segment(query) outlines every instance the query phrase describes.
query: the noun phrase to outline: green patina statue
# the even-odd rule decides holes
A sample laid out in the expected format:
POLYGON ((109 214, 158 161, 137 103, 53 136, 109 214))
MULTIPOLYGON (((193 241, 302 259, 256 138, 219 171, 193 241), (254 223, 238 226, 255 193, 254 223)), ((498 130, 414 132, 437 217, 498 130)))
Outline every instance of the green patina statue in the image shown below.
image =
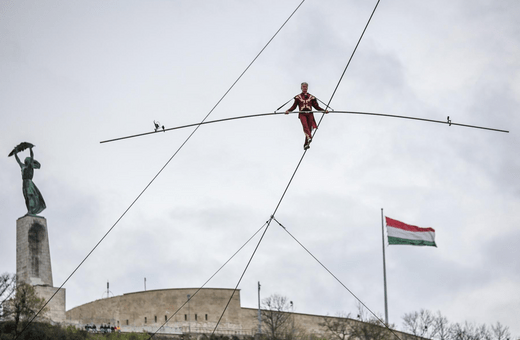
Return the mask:
POLYGON ((28 211, 26 215, 36 215, 41 212, 46 208, 46 205, 42 195, 32 180, 34 173, 34 169, 39 169, 41 166, 39 162, 35 160, 32 148, 35 146, 31 143, 23 142, 14 148, 9 155, 10 156, 14 155, 21 168, 23 183, 22 189, 26 205, 28 211), (26 157, 23 164, 16 154, 28 148, 30 151, 30 157, 26 157))

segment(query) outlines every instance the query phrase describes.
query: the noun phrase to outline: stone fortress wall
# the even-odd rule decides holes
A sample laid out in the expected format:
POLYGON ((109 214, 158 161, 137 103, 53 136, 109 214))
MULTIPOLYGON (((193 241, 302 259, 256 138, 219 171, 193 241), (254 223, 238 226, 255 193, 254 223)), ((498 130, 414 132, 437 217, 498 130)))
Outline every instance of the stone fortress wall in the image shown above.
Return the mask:
MULTIPOLYGON (((192 288, 180 288, 178 289, 165 289, 136 292, 98 300, 73 308, 66 312, 66 322, 81 327, 94 324, 98 327, 102 324, 108 324, 121 327, 123 332, 133 331, 137 332, 146 331, 151 333, 176 334, 212 334, 224 307, 233 293, 233 289, 204 288, 200 289, 192 288), (161 329, 158 329, 169 319, 168 323, 161 329), (188 294, 192 297, 188 303, 188 294), (179 307, 181 309, 172 317, 179 307)), ((240 290, 237 289, 215 333, 231 336, 254 336, 258 331, 258 310, 254 308, 242 308, 240 304, 240 290)), ((296 313, 291 313, 293 322, 296 329, 321 337, 325 334, 325 328, 319 324, 324 323, 324 318, 334 318, 336 317, 296 313)), ((407 334, 396 332, 401 334, 403 339, 409 338, 407 334)), ((348 322, 360 322, 350 318, 348 322)))
MULTIPOLYGON (((98 300, 73 308, 66 312, 66 322, 80 326, 88 324, 108 324, 121 327, 123 331, 134 329, 152 329, 156 330, 168 320, 167 327, 175 333, 211 333, 219 320, 223 308, 227 303, 233 292, 233 289, 220 289, 204 288, 199 290, 195 288, 182 288, 178 289, 166 289, 145 291, 125 294, 118 296, 98 300), (188 295, 192 296, 188 303, 188 295), (176 315, 172 315, 180 308, 176 315)), ((236 291, 219 325, 219 333, 245 335, 251 333, 251 329, 242 327, 243 312, 240 306, 240 291, 236 291)))

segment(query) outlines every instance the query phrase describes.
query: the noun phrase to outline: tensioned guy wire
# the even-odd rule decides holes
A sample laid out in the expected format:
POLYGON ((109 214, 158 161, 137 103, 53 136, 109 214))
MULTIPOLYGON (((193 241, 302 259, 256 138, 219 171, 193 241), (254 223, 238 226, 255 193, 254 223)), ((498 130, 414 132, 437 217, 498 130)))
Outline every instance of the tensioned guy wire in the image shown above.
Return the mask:
POLYGON ((238 281, 221 315, 212 333, 213 334, 214 334, 218 327, 222 318, 226 311, 236 291, 246 272, 262 241, 270 225, 273 218, 272 216, 267 222, 267 225, 262 235, 249 260, 238 281))
MULTIPOLYGON (((4 280, 3 285, 4 283, 4 288, 0 293, 0 298, 10 287, 11 289, 14 282, 15 282, 16 276, 14 275, 9 279, 4 280)), ((2 302, 3 303, 5 300, 2 301, 2 302)))
MULTIPOLYGON (((363 31, 353 52, 345 68, 327 105, 326 109, 328 109, 331 102, 338 88, 349 65, 369 24, 379 4, 380 0, 378 0, 363 31)), ((272 218, 278 223, 287 231, 278 221, 276 221, 275 215, 289 187, 305 156, 308 149, 306 149, 303 154, 283 194, 272 216, 272 218)), ((343 285, 362 305, 384 325, 387 329, 392 330, 383 322, 356 296, 344 285, 343 285)), ((323 114, 320 120, 320 124, 324 116, 323 114)), ((304 246, 299 242, 293 237, 302 247, 304 246)), ((316 260, 318 259, 313 256, 316 260)), ((330 274, 334 275, 329 271, 330 274)), ((314 134, 315 136, 316 130, 314 134)), ((304 247, 304 249, 308 250, 304 247)), ((338 280, 340 283, 342 282, 338 280)))
MULTIPOLYGON (((246 271, 252 259, 255 254, 258 247, 269 227, 272 220, 275 219, 276 212, 277 212, 295 176, 305 156, 308 149, 305 149, 298 163, 281 197, 272 214, 268 224, 258 244, 254 251, 235 288, 233 294, 236 290, 246 271)), ((327 105, 327 109, 328 108, 340 83, 342 80, 346 70, 348 67, 356 50, 371 19, 375 11, 380 0, 378 0, 376 5, 358 42, 341 77, 327 105)), ((227 304, 221 316, 221 319, 224 314, 233 296, 232 295, 227 304)), ((214 331, 214 333, 218 326, 218 323, 214 331)))
POLYGON ((367 306, 340 280, 314 255, 294 236, 288 231, 286 227, 281 224, 276 218, 273 218, 278 225, 283 228, 285 232, 305 250, 313 259, 317 262, 342 286, 365 308, 380 322, 388 329, 399 339, 401 339, 396 333, 367 306))
MULTIPOLYGON (((327 110, 338 88, 344 76, 357 49, 376 10, 381 0, 378 0, 372 12, 362 33, 358 41, 340 78, 333 92, 325 110, 327 110)), ((345 286, 345 287, 350 293, 356 297, 360 303, 362 303, 373 316, 382 323, 383 326, 390 330, 389 326, 387 325, 380 319, 360 300, 345 286)), ((300 160, 291 180, 292 182, 293 177, 301 163, 301 162, 305 156, 308 149, 306 149, 303 154, 300 160)), ((325 115, 323 113, 317 126, 319 126, 325 115)), ((313 136, 314 137, 317 131, 315 129, 313 136)), ((274 218, 275 213, 272 217, 274 218)), ((285 193, 287 191, 287 186, 285 193)))
MULTIPOLYGON (((346 71, 349 66, 352 59, 357 49, 372 18, 379 4, 380 0, 378 0, 360 37, 349 59, 337 84, 325 109, 329 108, 332 100, 341 82, 346 71)), ((272 215, 274 217, 281 203, 284 198, 287 191, 306 154, 309 149, 305 149, 290 179, 288 184, 285 189, 272 215)), ((318 128, 324 116, 323 113, 318 125, 318 128)), ((316 134, 317 130, 315 130, 313 136, 316 134)))
MULTIPOLYGON (((55 293, 48 299, 44 305, 31 319, 22 330, 16 339, 17 339, 41 312, 60 290, 76 272, 92 253, 107 236, 138 200, 178 153, 191 138, 201 125, 199 124, 175 152, 159 171, 138 195, 137 197, 123 213, 95 246, 67 278, 55 293)), ((225 93, 204 118, 200 123, 203 123, 243 76, 282 29, 306 0, 302 0, 296 8, 285 21, 250 63, 225 93)))
POLYGON ((212 280, 214 276, 216 276, 234 257, 253 239, 265 226, 270 224, 270 220, 268 220, 238 249, 220 268, 208 279, 204 283, 201 287, 197 289, 195 293, 191 295, 189 299, 180 306, 157 330, 153 333, 149 339, 152 339, 158 331, 168 323, 194 296, 212 280))
MULTIPOLYGON (((371 14, 355 47, 348 61, 338 82, 325 109, 326 110, 330 107, 330 103, 331 103, 342 80, 350 64, 365 33, 378 6, 380 2, 380 0, 378 0, 371 14)), ((320 124, 323 119, 323 114, 317 125, 319 127, 320 124)), ((315 133, 317 132, 316 130, 315 133)))
MULTIPOLYGON (((374 14, 379 4, 380 0, 378 0, 361 35, 343 72, 329 101, 325 110, 328 109, 333 98, 354 55, 374 14)), ((338 280, 365 308, 386 328, 390 330, 396 336, 400 339, 395 332, 394 333, 388 325, 387 325, 374 313, 355 295, 344 285, 338 280)), ((291 178, 289 183, 284 192, 276 209, 278 208, 288 188, 302 161, 305 156, 308 149, 306 149, 303 154, 291 178)), ((298 243, 321 264, 302 244, 293 237, 294 240, 298 243)), ((275 218, 275 214, 274 212, 272 218, 287 232, 292 236, 275 218)), ((317 126, 319 126, 325 114, 323 114, 317 126)), ((337 279, 330 271, 329 272, 332 276, 337 279)), ((317 129, 312 136, 314 137, 317 131, 317 129)), ((328 272, 328 269, 322 264, 322 265, 328 272)))
POLYGON ((2 305, 6 302, 4 301, 7 301, 16 290, 17 289, 13 289, 7 296, 5 299, 0 302, 0 305, 2 305))

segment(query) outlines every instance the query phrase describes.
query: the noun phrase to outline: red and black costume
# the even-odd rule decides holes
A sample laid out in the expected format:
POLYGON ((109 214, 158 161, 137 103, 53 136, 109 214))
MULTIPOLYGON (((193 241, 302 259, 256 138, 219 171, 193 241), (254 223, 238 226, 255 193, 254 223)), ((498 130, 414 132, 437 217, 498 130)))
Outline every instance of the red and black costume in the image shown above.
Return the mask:
MULTIPOLYGON (((322 111, 326 111, 319 106, 316 97, 312 96, 311 94, 302 92, 298 95, 294 97, 294 103, 288 111, 292 111, 298 106, 300 111, 312 111, 313 106, 317 110, 322 111)), ((305 144, 306 146, 312 137, 312 130, 318 128, 312 112, 307 113, 305 112, 299 112, 299 118, 302 124, 303 128, 306 138, 305 144)))

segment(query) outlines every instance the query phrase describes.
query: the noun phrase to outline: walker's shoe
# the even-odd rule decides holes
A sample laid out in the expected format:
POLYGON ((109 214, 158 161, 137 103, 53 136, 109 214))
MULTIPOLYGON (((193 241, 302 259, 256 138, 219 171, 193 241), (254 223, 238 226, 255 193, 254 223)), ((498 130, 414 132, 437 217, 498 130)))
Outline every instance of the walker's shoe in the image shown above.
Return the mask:
POLYGON ((309 143, 305 143, 304 146, 304 150, 306 150, 310 148, 310 147, 309 143))

